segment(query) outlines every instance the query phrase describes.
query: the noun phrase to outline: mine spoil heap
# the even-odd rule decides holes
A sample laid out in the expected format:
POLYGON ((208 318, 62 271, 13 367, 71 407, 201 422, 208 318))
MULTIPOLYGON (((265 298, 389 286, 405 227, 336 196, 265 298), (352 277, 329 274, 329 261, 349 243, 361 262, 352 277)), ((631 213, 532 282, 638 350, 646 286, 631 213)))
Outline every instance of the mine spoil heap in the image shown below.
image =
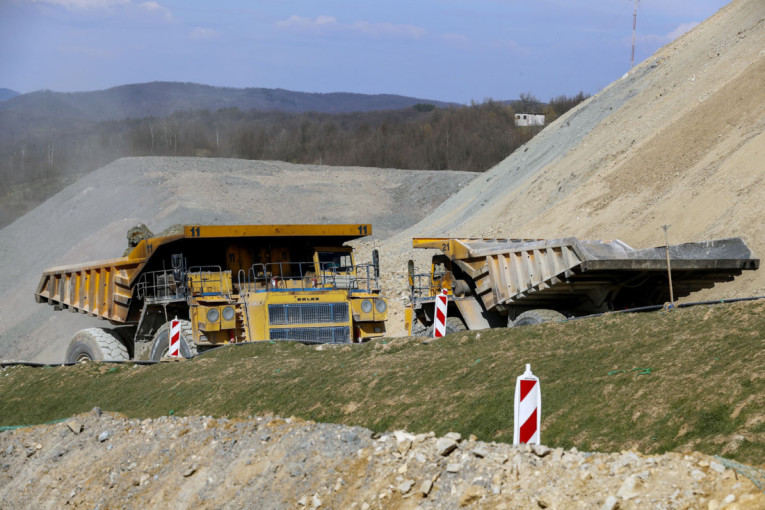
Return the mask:
POLYGON ((4 508, 118 507, 135 508, 249 508, 348 508, 363 509, 396 508, 446 509, 470 506, 501 509, 530 508, 632 509, 647 508, 762 509, 765 505, 765 496, 751 480, 726 466, 726 461, 698 453, 647 456, 631 450, 619 453, 593 453, 538 446, 485 443, 450 432, 443 437, 398 431, 380 436, 362 428, 271 417, 231 420, 206 417, 130 419, 96 409, 62 423, 0 432, 0 505, 4 508))

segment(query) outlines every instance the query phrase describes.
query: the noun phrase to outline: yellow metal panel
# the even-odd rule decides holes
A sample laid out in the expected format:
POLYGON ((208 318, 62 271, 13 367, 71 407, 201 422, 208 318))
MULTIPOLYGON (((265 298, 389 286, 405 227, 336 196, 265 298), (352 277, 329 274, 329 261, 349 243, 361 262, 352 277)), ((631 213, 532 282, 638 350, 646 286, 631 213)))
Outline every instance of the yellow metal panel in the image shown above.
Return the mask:
POLYGON ((411 336, 412 332, 412 326, 413 314, 412 305, 408 305, 405 309, 405 317, 404 317, 406 332, 407 336, 411 336))
POLYGON ((364 294, 354 294, 350 300, 351 314, 356 322, 374 322, 387 320, 387 300, 378 295, 364 294), (372 309, 369 313, 365 313, 362 309, 361 304, 366 298, 372 302, 372 309), (375 305, 375 300, 382 300, 386 302, 386 308, 385 312, 381 313, 378 312, 375 305))
POLYGON ((356 331, 359 335, 359 340, 361 341, 373 338, 383 337, 386 331, 385 322, 372 322, 370 323, 361 323, 356 325, 357 330, 356 331))
POLYGON ((331 291, 323 291, 319 292, 315 291, 301 292, 270 292, 266 293, 268 296, 267 300, 268 304, 283 304, 309 302, 320 303, 329 303, 348 302, 347 292, 342 290, 333 290, 331 291), (303 301, 300 299, 310 299, 310 301, 303 301))
POLYGON ((372 234, 372 226, 368 224, 338 224, 322 225, 289 224, 285 225, 222 225, 218 226, 208 225, 190 225, 184 227, 184 235, 188 238, 244 237, 263 237, 318 236, 343 237, 354 239, 372 234))
POLYGON ((413 248, 422 249, 437 249, 441 251, 451 259, 463 259, 469 257, 469 249, 463 242, 468 240, 449 238, 413 238, 413 248))
POLYGON ((218 331, 221 329, 220 318, 220 307, 216 306, 204 306, 200 305, 200 306, 195 307, 195 311, 197 326, 200 330, 208 332, 209 331, 218 331), (207 314, 210 309, 214 309, 218 310, 219 316, 219 320, 215 322, 211 323, 207 321, 207 314))
POLYGON ((188 282, 190 292, 194 295, 213 295, 220 294, 227 295, 231 293, 232 289, 232 279, 230 271, 216 272, 203 271, 203 272, 188 273, 188 282))
POLYGON ((267 331, 267 314, 266 299, 270 293, 261 292, 249 294, 245 303, 249 330, 248 337, 250 341, 266 340, 268 338, 267 331))

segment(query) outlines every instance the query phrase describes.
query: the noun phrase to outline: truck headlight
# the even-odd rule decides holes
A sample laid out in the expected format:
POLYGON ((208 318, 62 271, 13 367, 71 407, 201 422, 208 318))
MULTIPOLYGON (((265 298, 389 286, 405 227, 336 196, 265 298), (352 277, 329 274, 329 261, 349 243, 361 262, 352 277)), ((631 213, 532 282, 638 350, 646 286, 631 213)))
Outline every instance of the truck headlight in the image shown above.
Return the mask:
POLYGON ((361 303, 361 308, 364 313, 369 313, 373 310, 373 305, 372 301, 368 299, 364 299, 361 303))
POLYGON ((383 313, 385 312, 387 308, 387 304, 385 300, 383 299, 376 299, 375 302, 375 307, 378 313, 383 313))
POLYGON ((217 308, 209 308, 206 315, 207 320, 209 323, 213 323, 217 322, 220 316, 220 314, 217 308))
POLYGON ((224 320, 229 321, 233 320, 235 316, 235 311, 233 307, 231 306, 227 306, 223 308, 222 317, 223 315, 224 320))

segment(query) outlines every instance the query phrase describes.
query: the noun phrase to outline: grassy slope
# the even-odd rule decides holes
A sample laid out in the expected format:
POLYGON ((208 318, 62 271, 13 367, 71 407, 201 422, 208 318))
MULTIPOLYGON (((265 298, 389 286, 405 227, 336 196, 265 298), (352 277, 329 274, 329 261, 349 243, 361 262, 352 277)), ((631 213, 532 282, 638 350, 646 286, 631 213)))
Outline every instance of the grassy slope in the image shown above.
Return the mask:
POLYGON ((478 436, 480 440, 512 441, 512 407, 515 379, 529 362, 542 383, 542 442, 548 445, 607 451, 635 448, 648 453, 692 449, 757 465, 765 463, 765 301, 632 315, 615 315, 560 324, 457 334, 426 346, 411 338, 321 350, 301 345, 267 343, 215 350, 194 360, 150 366, 88 364, 75 367, 43 368, 14 367, 0 373, 0 425, 36 424, 65 417, 97 407, 137 417, 154 417, 171 413, 239 417, 270 412, 320 421, 362 425, 378 431, 405 428, 413 432, 434 431, 439 434, 453 430, 478 436))

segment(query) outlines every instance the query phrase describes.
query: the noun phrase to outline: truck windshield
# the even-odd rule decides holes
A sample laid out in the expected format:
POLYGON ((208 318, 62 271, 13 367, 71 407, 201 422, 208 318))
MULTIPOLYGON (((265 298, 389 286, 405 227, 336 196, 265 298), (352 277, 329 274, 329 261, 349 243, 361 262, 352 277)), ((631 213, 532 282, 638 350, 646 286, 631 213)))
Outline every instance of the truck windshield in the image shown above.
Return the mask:
POLYGON ((318 252, 318 257, 321 269, 329 270, 333 270, 341 272, 346 272, 352 270, 352 266, 353 264, 351 254, 347 252, 318 252))

